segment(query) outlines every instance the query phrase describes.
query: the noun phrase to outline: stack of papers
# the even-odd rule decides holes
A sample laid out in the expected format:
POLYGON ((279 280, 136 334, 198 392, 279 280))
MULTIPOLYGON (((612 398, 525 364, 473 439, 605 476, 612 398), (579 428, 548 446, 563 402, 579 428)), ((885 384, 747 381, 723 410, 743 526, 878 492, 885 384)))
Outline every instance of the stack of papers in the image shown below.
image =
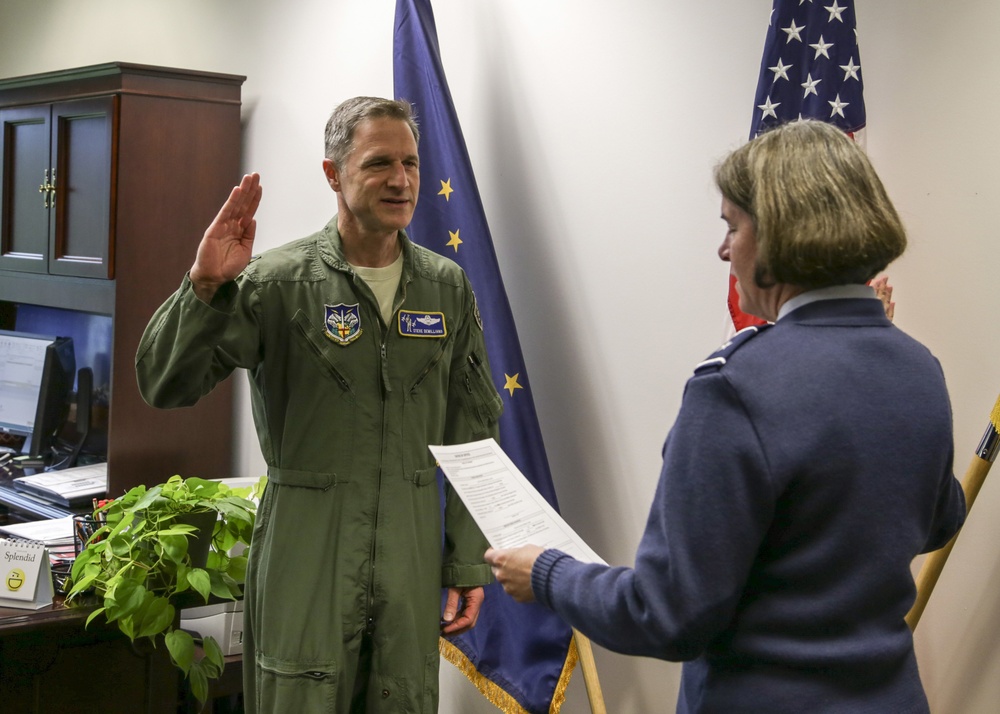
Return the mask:
POLYGON ((582 562, 606 564, 604 560, 569 526, 519 470, 495 440, 491 439, 449 446, 429 446, 440 467, 491 545, 497 549, 518 547, 529 544, 560 550, 582 562))
POLYGON ((48 546, 64 546, 73 544, 73 533, 72 516, 62 518, 0 525, 0 533, 22 539, 38 542, 48 546))
POLYGON ((15 490, 70 508, 89 504, 95 498, 102 497, 107 491, 107 463, 103 462, 82 466, 15 478, 13 484, 15 490))

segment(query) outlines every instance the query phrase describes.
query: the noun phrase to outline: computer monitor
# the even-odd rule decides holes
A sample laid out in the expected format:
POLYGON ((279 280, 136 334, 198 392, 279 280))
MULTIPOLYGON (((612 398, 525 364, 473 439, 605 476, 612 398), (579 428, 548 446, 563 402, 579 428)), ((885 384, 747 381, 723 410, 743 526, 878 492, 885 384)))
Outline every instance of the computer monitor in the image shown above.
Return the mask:
POLYGON ((33 457, 48 457, 67 416, 69 408, 69 396, 73 386, 76 369, 72 338, 68 338, 0 330, 0 432, 25 437, 20 453, 33 457))

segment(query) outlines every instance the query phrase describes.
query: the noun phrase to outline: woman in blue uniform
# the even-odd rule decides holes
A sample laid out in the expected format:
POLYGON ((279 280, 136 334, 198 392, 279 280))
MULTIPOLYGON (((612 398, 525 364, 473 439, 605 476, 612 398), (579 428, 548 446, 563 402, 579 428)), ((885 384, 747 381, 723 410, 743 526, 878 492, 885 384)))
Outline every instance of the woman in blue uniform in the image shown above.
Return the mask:
POLYGON ((916 596, 909 564, 917 554, 941 547, 961 527, 965 514, 964 496, 952 472, 953 442, 950 403, 941 368, 929 350, 893 325, 867 282, 903 252, 907 240, 899 218, 864 152, 839 130, 822 122, 798 121, 763 134, 732 153, 715 170, 728 232, 718 252, 737 278, 742 309, 775 324, 743 331, 698 367, 687 384, 678 418, 666 441, 661 475, 633 569, 581 563, 558 551, 530 547, 486 552, 496 576, 515 599, 540 601, 601 646, 619 652, 685 662, 677 711, 708 713, 928 712, 910 633, 904 619, 916 596))

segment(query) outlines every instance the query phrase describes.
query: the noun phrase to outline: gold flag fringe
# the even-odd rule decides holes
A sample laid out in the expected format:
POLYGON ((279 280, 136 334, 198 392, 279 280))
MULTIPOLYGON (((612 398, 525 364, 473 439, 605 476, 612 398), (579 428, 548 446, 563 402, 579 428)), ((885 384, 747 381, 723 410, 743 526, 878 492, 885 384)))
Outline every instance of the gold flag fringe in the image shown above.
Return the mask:
MULTIPOLYGON (((510 694, 478 671, 475 666, 460 649, 444 638, 439 638, 439 652, 445 659, 458 668, 483 695, 491 703, 505 714, 529 714, 510 694)), ((549 714, 558 714, 566 698, 566 691, 573 671, 577 664, 579 656, 575 638, 571 638, 565 661, 552 698, 549 714)))

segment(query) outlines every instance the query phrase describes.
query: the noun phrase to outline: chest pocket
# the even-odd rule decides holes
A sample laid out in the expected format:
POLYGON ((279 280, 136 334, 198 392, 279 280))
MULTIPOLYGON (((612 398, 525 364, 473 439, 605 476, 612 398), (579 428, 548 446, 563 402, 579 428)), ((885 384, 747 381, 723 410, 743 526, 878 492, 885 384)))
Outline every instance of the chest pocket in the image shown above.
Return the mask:
POLYGON ((349 349, 365 349, 360 345, 352 345, 345 348, 334 344, 317 329, 300 309, 293 317, 288 334, 289 357, 284 376, 284 385, 274 385, 274 390, 284 389, 287 398, 280 433, 279 466, 285 469, 334 474, 333 482, 346 481, 350 473, 353 452, 358 446, 356 442, 357 403, 356 386, 342 351, 349 349))
POLYGON ((429 340, 407 337, 397 341, 395 345, 400 363, 413 365, 416 369, 404 379, 401 396, 403 441, 402 445, 404 478, 418 485, 426 485, 435 482, 436 465, 427 445, 442 443, 444 436, 452 342, 450 338, 429 340))

